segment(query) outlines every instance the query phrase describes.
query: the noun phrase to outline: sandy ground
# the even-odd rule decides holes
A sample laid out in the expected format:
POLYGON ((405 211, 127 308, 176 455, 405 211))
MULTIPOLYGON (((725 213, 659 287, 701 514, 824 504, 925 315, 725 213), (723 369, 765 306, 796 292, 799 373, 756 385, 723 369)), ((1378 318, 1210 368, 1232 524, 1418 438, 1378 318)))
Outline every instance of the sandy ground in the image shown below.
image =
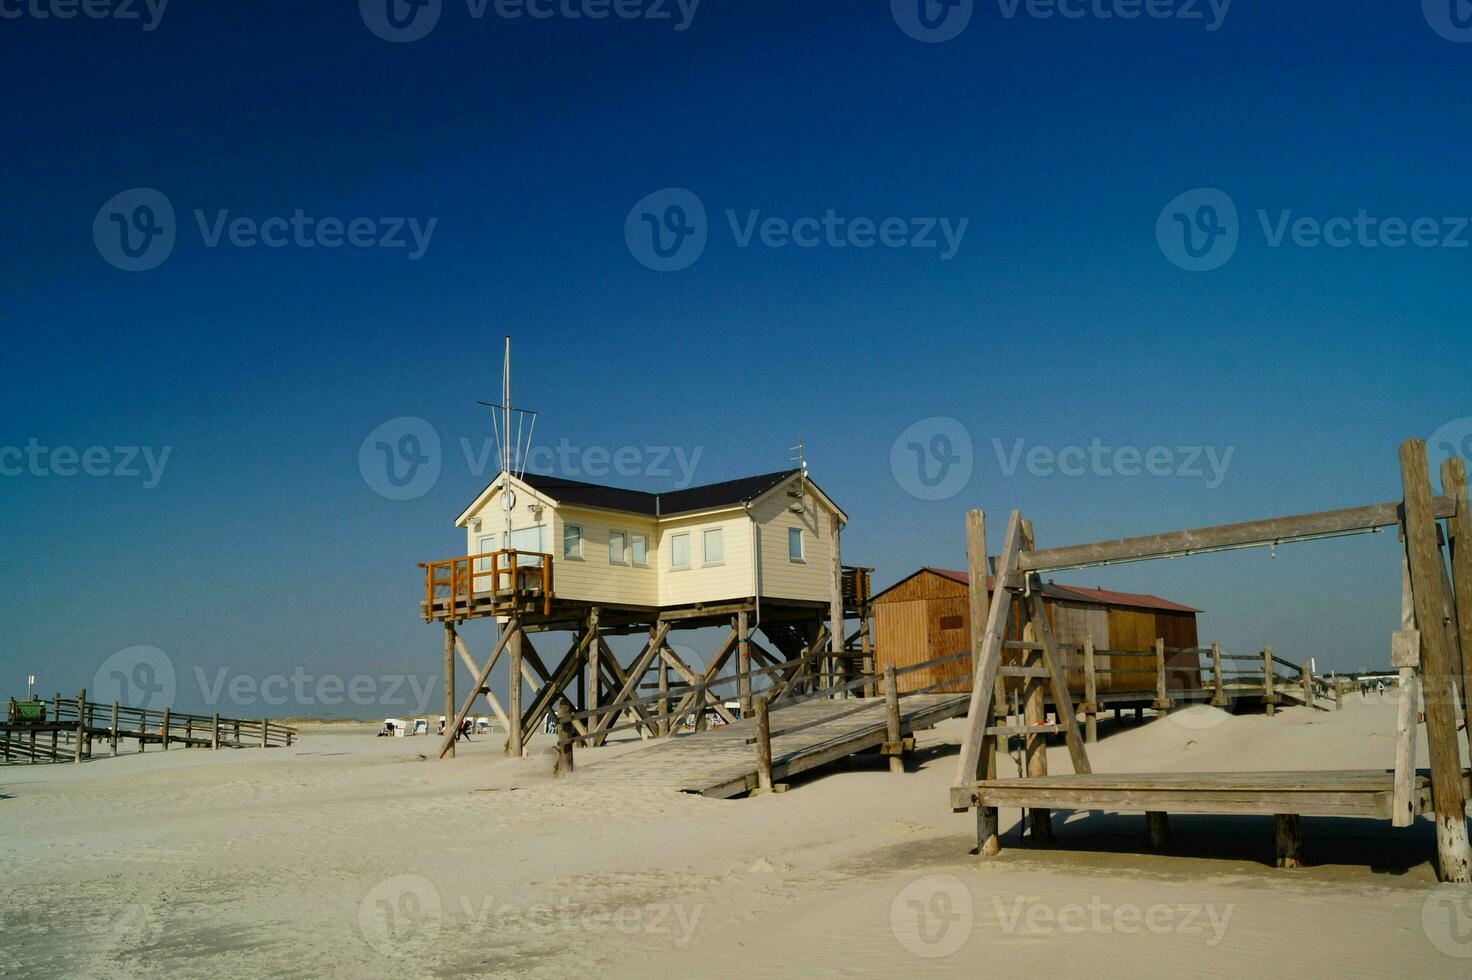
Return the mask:
MULTIPOLYGON (((1172 817, 1173 854, 1144 854, 1140 815, 1056 814, 1057 844, 1041 850, 1017 844, 1014 811, 1003 811, 1004 854, 984 862, 973 854, 975 818, 947 808, 959 722, 925 733, 909 774, 892 776, 881 759, 856 760, 795 784, 785 793, 729 802, 552 779, 546 750, 523 762, 506 762, 482 739, 449 764, 427 761, 434 739, 375 739, 370 729, 335 726, 307 731, 294 749, 152 752, 73 765, 0 768, 1 974, 21 976, 712 976, 895 976, 1123 974, 1140 975, 1472 976, 1472 893, 1434 883, 1430 824, 1399 831, 1377 822, 1305 818, 1306 870, 1273 870, 1269 818, 1172 817)), ((1390 767, 1394 706, 1352 700, 1342 713, 1288 708, 1272 719, 1195 709, 1137 726, 1105 724, 1092 754, 1096 771, 1390 767)), ((580 768, 631 749, 624 745, 578 754, 580 768)), ((1067 771, 1066 752, 1053 749, 1052 770, 1067 771)))

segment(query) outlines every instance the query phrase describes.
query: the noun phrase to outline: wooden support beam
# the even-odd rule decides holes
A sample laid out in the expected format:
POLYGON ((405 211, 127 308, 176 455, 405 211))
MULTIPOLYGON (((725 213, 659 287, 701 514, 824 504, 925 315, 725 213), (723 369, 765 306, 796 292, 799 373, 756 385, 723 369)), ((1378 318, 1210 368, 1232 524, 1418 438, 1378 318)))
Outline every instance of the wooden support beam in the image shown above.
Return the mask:
POLYGON ((1460 883, 1472 882, 1472 857, 1469 846, 1455 712, 1456 680, 1445 628, 1446 597, 1443 593, 1443 568, 1436 538, 1436 518, 1431 496, 1428 460, 1424 440, 1411 440, 1401 445, 1400 454, 1404 492, 1405 531, 1417 623, 1422 637, 1422 667, 1434 811, 1436 815, 1440 879, 1460 883))
MULTIPOLYGON (((586 710, 595 713, 601 703, 601 681, 600 658, 603 645, 600 634, 600 608, 595 605, 588 610, 586 630, 590 637, 590 641, 586 655, 587 664, 586 697, 586 710)), ((590 719, 596 715, 589 714, 590 719)), ((585 747, 590 743, 584 742, 585 747)))
MULTIPOLYGON (((842 582, 843 574, 840 547, 841 522, 836 514, 830 516, 831 538, 831 552, 829 627, 830 640, 829 649, 832 656, 828 662, 828 669, 830 673, 843 663, 845 619, 842 582)), ((849 698, 852 694, 845 688, 842 698, 849 698)), ((837 682, 830 676, 828 686, 834 686, 837 682)))
MULTIPOLYGON (((510 721, 502 705, 487 685, 483 685, 479 691, 485 698, 505 731, 510 732, 510 721)), ((476 664, 461 638, 457 636, 455 642, 456 651, 474 676, 480 676, 481 666, 476 664)), ((497 643, 487 668, 487 676, 492 671, 505 646, 497 643)), ((453 715, 448 713, 445 715, 447 727, 453 715)))
POLYGON ((1224 679, 1222 671, 1222 653, 1220 643, 1214 642, 1211 647, 1211 652, 1213 667, 1213 695, 1210 703, 1214 706, 1224 707, 1228 704, 1224 689, 1224 679))
POLYGON ((1262 652, 1264 677, 1263 682, 1265 713, 1268 717, 1274 716, 1276 708, 1276 696, 1274 688, 1274 670, 1272 646, 1266 646, 1262 652))
POLYGON ((736 632, 739 651, 737 662, 738 678, 738 694, 740 706, 743 717, 750 717, 752 708, 750 676, 751 665, 750 644, 750 636, 747 613, 744 609, 736 614, 734 625, 736 632))
MULTIPOLYGON (((997 777, 997 737, 986 732, 1000 694, 994 674, 989 687, 982 687, 980 660, 992 612, 987 580, 988 554, 984 511, 973 509, 967 513, 967 554, 969 582, 968 595, 973 681, 973 694, 970 704, 971 713, 978 711, 976 691, 982 691, 985 698, 980 719, 981 732, 976 738, 977 755, 969 770, 964 765, 958 778, 992 779, 997 777)), ((979 806, 977 810, 978 856, 993 856, 1000 852, 999 815, 997 807, 979 806)), ((975 734, 975 720, 968 714, 968 734, 975 734)), ((997 598, 1005 606, 1011 601, 1003 594, 997 598)), ((1000 659, 1000 645, 996 652, 1000 659)))
MULTIPOLYGON (((662 648, 671 625, 665 622, 656 624, 653 628, 648 642, 632 664, 623 682, 612 699, 611 704, 617 704, 629 698, 637 698, 640 683, 662 648)), ((610 710, 596 725, 590 720, 594 746, 605 744, 608 731, 623 714, 624 710, 610 710)), ((658 735, 659 731, 656 725, 651 735, 658 735)))
POLYGON ((460 725, 468 715, 478 694, 485 686, 491 670, 499 656, 501 651, 509 642, 513 627, 519 628, 519 621, 513 618, 502 628, 496 647, 479 673, 469 695, 465 699, 458 712, 446 716, 446 728, 439 758, 453 757, 455 735, 460 725))
POLYGON ((1302 850, 1302 837, 1300 816, 1295 814, 1276 814, 1275 819, 1276 867, 1284 869, 1295 869, 1303 867, 1302 850))
POLYGON ((1146 811, 1146 817, 1148 846, 1151 850, 1162 851, 1167 850, 1170 845, 1170 836, 1168 814, 1162 811, 1146 811))
MULTIPOLYGON (((1023 572, 1051 572, 1111 563, 1169 557, 1216 550, 1268 545, 1395 526, 1400 522, 1400 502, 1379 504, 1303 515, 1181 531, 1035 551, 1023 557, 1016 568, 1023 572)), ((1428 501, 1428 509, 1438 518, 1453 516, 1457 510, 1456 502, 1447 496, 1428 501)))
MULTIPOLYGON (((1048 776, 1046 752, 1047 740, 1041 729, 1045 721, 1043 683, 1034 677, 1024 682, 1023 714, 1024 756, 1027 778, 1048 776)), ((1047 806, 1030 808, 1027 815, 1033 842, 1044 842, 1052 840, 1051 810, 1047 806)), ((1027 621, 1023 629, 1024 642, 1035 642, 1037 638, 1036 621, 1027 621)), ((1037 659, 1038 653, 1028 650, 1021 653, 1024 658, 1037 659)), ((1024 544, 1029 537, 1024 523, 1024 544)))
POLYGON ((1459 683, 1469 751, 1472 751, 1472 720, 1469 716, 1468 700, 1472 695, 1472 507, 1469 503, 1469 483, 1465 461, 1458 456, 1444 460, 1441 469, 1442 491, 1456 503, 1456 514, 1447 520, 1453 579, 1449 597, 1457 625, 1461 658, 1459 683))
POLYGON ((507 649, 509 664, 508 712, 509 724, 505 753, 510 758, 523 758, 525 749, 523 729, 524 721, 522 712, 523 664, 523 644, 524 636, 519 621, 512 620, 505 627, 511 631, 507 649))
POLYGON ((558 741, 557 756, 554 772, 556 776, 563 777, 573 774, 575 767, 573 742, 576 732, 571 723, 571 707, 564 701, 557 704, 556 709, 557 725, 556 729, 558 741))
MULTIPOLYGON (((973 685, 955 782, 959 786, 975 780, 982 758, 987 720, 991 711, 1004 637, 1012 603, 1011 597, 999 584, 1016 571, 1021 542, 1021 514, 1015 509, 1011 515, 998 568, 999 587, 994 601, 990 605, 985 629, 979 637, 975 635, 975 621, 973 621, 973 651, 976 661, 973 671, 973 685)), ((987 591, 986 574, 971 577, 970 590, 987 591)), ((980 605, 974 594, 969 601, 973 611, 980 605)), ((968 556, 975 546, 968 541, 968 556)))
POLYGON ((1098 707, 1096 653, 1092 633, 1084 637, 1083 650, 1085 688, 1085 701, 1083 708, 1085 715, 1085 741, 1090 744, 1097 742, 1097 719, 1098 707))
POLYGON ((756 705, 757 725, 756 747, 757 757, 758 787, 760 791, 767 792, 773 790, 771 733, 769 712, 770 708, 768 699, 762 696, 756 705))
POLYGON ((886 738, 888 745, 894 749, 889 756, 889 767, 892 774, 904 774, 905 766, 900 746, 903 740, 896 669, 893 663, 885 666, 884 679, 884 693, 886 704, 886 738))
POLYGON ((1066 678, 1046 615, 1040 580, 1031 591, 1032 619, 1043 646, 1042 654, 1043 664, 1049 672, 1051 687, 1059 724, 1064 734, 1074 771, 1081 774, 1092 773, 1084 743, 1078 727, 1066 678))
MULTIPOLYGON (((456 627, 453 619, 448 619, 444 625, 444 715, 447 727, 455 715, 455 665, 454 661, 457 638, 456 627)), ((448 744, 448 753, 442 751, 441 757, 455 758, 455 745, 453 737, 448 744)))
POLYGON ((1154 646, 1156 673, 1156 694, 1152 707, 1159 713, 1164 713, 1169 711, 1171 707, 1171 702, 1168 695, 1166 665, 1165 644, 1163 638, 1157 637, 1154 646))

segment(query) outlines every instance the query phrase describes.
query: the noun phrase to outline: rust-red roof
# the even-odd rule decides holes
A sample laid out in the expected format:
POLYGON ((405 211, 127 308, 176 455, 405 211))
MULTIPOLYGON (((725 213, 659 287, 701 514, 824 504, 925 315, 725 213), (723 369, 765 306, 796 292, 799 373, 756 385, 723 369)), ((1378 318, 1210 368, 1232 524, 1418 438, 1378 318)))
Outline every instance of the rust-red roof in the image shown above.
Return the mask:
MULTIPOLYGON (((1052 598, 1098 604, 1176 612, 1197 613, 1201 610, 1153 595, 1067 586, 1049 582, 1044 585, 1044 594, 1052 598)), ((970 581, 969 574, 964 571, 925 566, 920 570, 935 574, 969 587, 970 581)), ((995 591, 995 578, 988 576, 988 591, 995 591)))

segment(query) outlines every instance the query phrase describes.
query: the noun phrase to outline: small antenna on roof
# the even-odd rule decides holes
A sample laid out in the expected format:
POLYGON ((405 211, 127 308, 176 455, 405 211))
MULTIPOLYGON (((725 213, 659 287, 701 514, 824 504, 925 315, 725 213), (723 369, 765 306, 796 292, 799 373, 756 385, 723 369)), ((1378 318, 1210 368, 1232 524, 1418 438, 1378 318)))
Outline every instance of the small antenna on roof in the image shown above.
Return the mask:
POLYGON ((797 454, 789 459, 798 463, 800 472, 796 491, 789 491, 789 495, 795 498, 798 502, 790 506, 790 510, 796 513, 805 512, 806 498, 807 465, 805 459, 805 452, 804 441, 800 436, 795 446, 789 448, 797 454))

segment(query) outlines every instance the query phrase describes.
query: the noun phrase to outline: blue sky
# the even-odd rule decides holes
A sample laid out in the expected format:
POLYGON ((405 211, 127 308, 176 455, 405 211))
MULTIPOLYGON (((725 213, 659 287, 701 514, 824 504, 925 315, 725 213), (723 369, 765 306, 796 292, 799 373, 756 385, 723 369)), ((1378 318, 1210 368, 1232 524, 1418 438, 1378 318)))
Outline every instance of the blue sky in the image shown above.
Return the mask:
MULTIPOLYGON (((1396 499, 1400 440, 1472 433, 1466 312, 1472 288, 1468 136, 1460 91, 1472 70, 1472 46, 1436 5, 1363 2, 1162 6, 1178 16, 1122 20, 1113 0, 1044 19, 1002 0, 975 4, 967 27, 944 44, 908 37, 888 2, 704 0, 681 31, 676 20, 502 17, 447 0, 427 37, 401 44, 377 37, 356 3, 222 5, 173 0, 156 20, 38 18, 44 0, 0 0, 0 76, 6 83, 1 322, 10 369, 0 393, 0 447, 103 447, 92 469, 124 469, 127 446, 168 454, 159 477, 65 475, 67 459, 0 475, 0 691, 13 692, 32 671, 46 691, 83 687, 115 651, 152 645, 177 668, 180 705, 198 704, 201 677, 436 675, 440 637, 415 617, 417 563, 461 550, 452 519, 489 477, 464 458, 490 434, 479 400, 497 397, 501 336, 515 335, 516 401, 539 410, 538 442, 599 449, 679 447, 702 482, 781 468, 801 435, 815 477, 852 515, 844 553, 891 582, 922 564, 962 564, 964 511, 1022 508, 1036 521, 1039 546, 1396 499), (404 502, 377 495, 358 467, 364 437, 401 416, 426 419, 442 442, 441 473, 429 491, 404 502), (705 249, 687 269, 655 272, 625 242, 631 208, 670 187, 687 190, 705 208, 705 249), (972 443, 970 478, 943 500, 921 499, 890 463, 900 433, 952 418, 972 443), (367 219, 365 239, 430 230, 421 248, 208 245, 210 228, 243 217, 247 231, 300 212, 313 221, 367 219), (131 216, 137 187, 158 190, 175 212, 173 251, 148 272, 117 269, 93 232, 100 210, 131 216), (1050 455, 1092 445, 1168 450, 1176 474, 1197 446, 1229 461, 1222 477, 1129 475, 1128 457, 1077 476, 1005 465, 1018 444, 1050 455), (792 227, 831 213, 845 219, 900 220, 906 247, 770 247, 731 230, 774 217, 792 227), (1181 269, 1156 224, 1195 216, 1201 188, 1219 190, 1236 210, 1236 248, 1209 272, 1181 269), (1341 248, 1306 242, 1364 212, 1378 230, 1341 248), (965 228, 955 252, 907 246, 931 221, 965 228), (1426 219, 1427 246, 1386 244, 1384 221, 1426 219), (1275 244, 1275 227, 1309 219, 1275 244)), ((1384 537, 1082 573, 1072 582, 1155 592, 1204 608, 1202 638, 1341 668, 1383 663, 1398 609, 1396 544, 1384 537)), ((675 479, 641 471, 607 481, 656 490, 675 479)), ((335 713, 297 704, 249 714, 335 713)))

